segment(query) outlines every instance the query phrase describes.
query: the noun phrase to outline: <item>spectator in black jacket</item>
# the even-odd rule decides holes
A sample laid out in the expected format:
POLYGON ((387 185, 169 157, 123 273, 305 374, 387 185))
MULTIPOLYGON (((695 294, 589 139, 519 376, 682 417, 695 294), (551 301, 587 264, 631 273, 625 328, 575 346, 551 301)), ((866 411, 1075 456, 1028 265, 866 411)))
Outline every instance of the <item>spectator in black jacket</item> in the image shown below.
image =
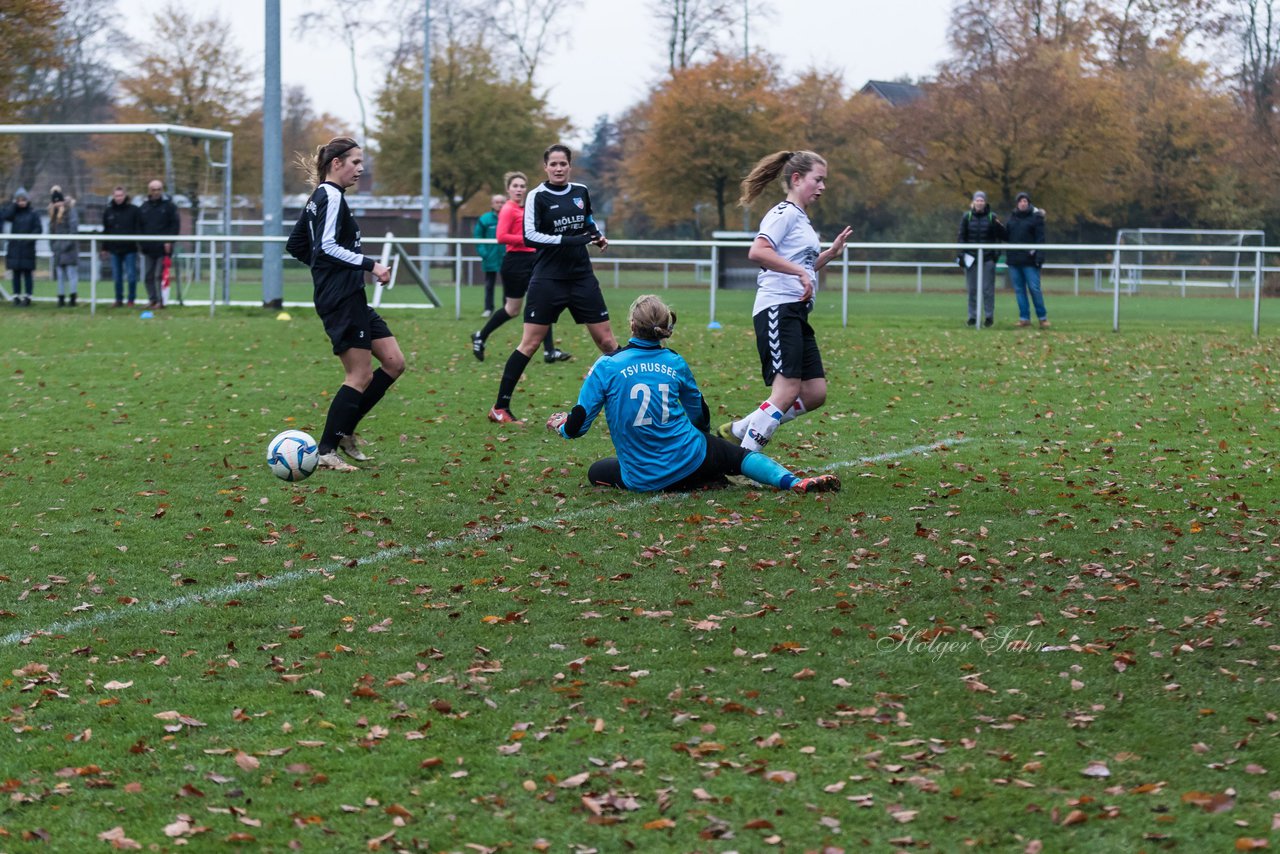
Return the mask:
MULTIPOLYGON (((106 242, 102 255, 110 257, 115 289, 115 307, 124 306, 124 278, 128 278, 128 306, 135 305, 138 275, 137 264, 137 242, 115 240, 106 242)), ((120 235, 138 235, 141 231, 141 218, 139 208, 132 204, 123 185, 113 188, 112 199, 103 211, 103 236, 120 235)))
MULTIPOLYGON (((1041 328, 1050 327, 1042 295, 1040 269, 1043 262, 1043 253, 1037 249, 1026 250, 1010 249, 1007 256, 1009 279, 1016 297, 1019 313, 1018 327, 1031 326, 1028 291, 1041 328)), ((1043 244, 1045 240, 1045 217, 1043 211, 1033 206, 1028 193, 1022 191, 1016 195, 1015 209, 1010 216, 1007 231, 1008 242, 1012 244, 1043 244)))
MULTIPOLYGON (((13 305, 30 307, 33 290, 33 272, 36 266, 36 244, 33 240, 11 240, 7 244, 5 257, 6 265, 13 275, 13 305)), ((21 188, 16 191, 13 202, 0 209, 0 221, 11 222, 11 234, 40 234, 44 229, 38 212, 31 206, 29 196, 25 189, 21 188)))
POLYGON ((977 292, 980 273, 982 288, 982 309, 984 317, 984 326, 991 327, 994 321, 995 269, 1000 252, 993 244, 1006 242, 1006 228, 989 208, 985 191, 976 191, 973 196, 970 209, 962 217, 956 241, 965 244, 983 244, 982 262, 979 266, 977 249, 963 248, 958 260, 964 269, 968 294, 968 325, 975 326, 978 313, 977 292))
MULTIPOLYGON (((157 179, 153 179, 148 185, 148 197, 140 206, 140 234, 173 237, 179 233, 179 214, 176 206, 164 192, 164 184, 157 179)), ((139 244, 145 260, 144 280, 149 300, 148 308, 163 308, 162 279, 165 259, 172 255, 173 245, 172 240, 160 241, 145 241, 139 244)))

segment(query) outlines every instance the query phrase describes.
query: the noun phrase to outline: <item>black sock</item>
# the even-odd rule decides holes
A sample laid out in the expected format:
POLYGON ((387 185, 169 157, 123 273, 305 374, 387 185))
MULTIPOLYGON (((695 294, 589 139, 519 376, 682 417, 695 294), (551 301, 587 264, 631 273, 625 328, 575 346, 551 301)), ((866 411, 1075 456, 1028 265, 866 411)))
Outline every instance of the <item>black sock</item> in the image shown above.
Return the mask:
POLYGON ((328 412, 324 430, 318 448, 320 454, 332 453, 337 447, 339 440, 344 436, 351 435, 358 420, 358 414, 363 394, 355 388, 343 384, 332 399, 328 412))
POLYGON ((550 324, 547 328, 547 333, 543 341, 544 350, 548 354, 552 354, 557 350, 554 341, 554 327, 550 324))
POLYGON ((493 331, 511 319, 511 315, 507 313, 504 307, 499 307, 492 313, 487 322, 480 332, 480 336, 482 340, 486 340, 493 331))
POLYGON ((516 348, 508 359, 504 368, 495 408, 510 410, 510 402, 516 386, 530 360, 531 359, 516 348))
POLYGON ((379 367, 374 373, 370 384, 363 393, 357 415, 357 424, 380 401, 396 379, 379 367))

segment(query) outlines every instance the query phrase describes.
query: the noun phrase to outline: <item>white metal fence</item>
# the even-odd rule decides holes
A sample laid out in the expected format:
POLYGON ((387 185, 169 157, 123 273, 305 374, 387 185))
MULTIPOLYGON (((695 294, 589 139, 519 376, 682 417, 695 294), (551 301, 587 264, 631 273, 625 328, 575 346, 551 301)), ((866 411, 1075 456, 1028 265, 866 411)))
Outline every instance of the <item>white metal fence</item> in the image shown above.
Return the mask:
MULTIPOLYGON (((1011 248, 1034 248, 1044 251, 1099 256, 1094 263, 1047 263, 1043 268, 1055 277, 1071 277, 1072 290, 1110 291, 1114 297, 1113 328, 1119 330, 1121 294, 1133 294, 1131 269, 1139 264, 1138 250, 1114 245, 1045 244, 1033 247, 1003 244, 989 247, 949 243, 851 243, 824 271, 826 293, 839 288, 842 322, 847 325, 850 297, 858 291, 873 292, 873 280, 881 279, 883 289, 912 289, 923 295, 945 275, 949 291, 965 288, 953 257, 962 249, 977 253, 981 264, 988 251, 1004 252, 1011 248)), ((727 268, 721 253, 745 254, 748 241, 693 241, 615 240, 606 252, 592 255, 602 287, 620 287, 629 270, 645 270, 653 276, 644 287, 670 288, 674 281, 706 290, 710 317, 714 324, 721 273, 727 268)), ((285 237, 205 235, 181 235, 177 242, 186 247, 182 299, 186 305, 207 305, 212 316, 218 304, 258 305, 245 294, 233 300, 231 284, 237 279, 240 264, 260 265, 265 243, 284 244, 285 237), (194 296, 207 284, 208 299, 194 296)), ((1280 273, 1280 266, 1267 266, 1266 258, 1280 255, 1280 247, 1195 246, 1186 248, 1207 260, 1230 257, 1235 262, 1163 267, 1170 274, 1164 284, 1184 295, 1198 289, 1226 290, 1237 298, 1252 297, 1254 335, 1259 333, 1261 301, 1265 275, 1280 273), (1203 281, 1197 274, 1209 271, 1230 275, 1234 284, 1203 281)), ((384 243, 402 245, 416 264, 427 261, 433 271, 448 270, 454 293, 454 316, 461 318, 463 286, 472 279, 469 271, 478 262, 475 246, 485 241, 468 238, 367 237, 363 238, 367 250, 380 251, 384 243)), ((114 241, 154 240, 154 236, 79 235, 77 239, 88 258, 89 306, 112 300, 98 298, 97 286, 105 280, 98 252, 114 241)), ((51 235, 6 235, 7 240, 37 240, 43 254, 51 235)), ((411 303, 383 303, 387 307, 410 307, 411 303)), ((0 284, 0 293, 9 298, 5 284, 0 284)), ((292 305, 310 305, 309 300, 297 300, 292 305)))

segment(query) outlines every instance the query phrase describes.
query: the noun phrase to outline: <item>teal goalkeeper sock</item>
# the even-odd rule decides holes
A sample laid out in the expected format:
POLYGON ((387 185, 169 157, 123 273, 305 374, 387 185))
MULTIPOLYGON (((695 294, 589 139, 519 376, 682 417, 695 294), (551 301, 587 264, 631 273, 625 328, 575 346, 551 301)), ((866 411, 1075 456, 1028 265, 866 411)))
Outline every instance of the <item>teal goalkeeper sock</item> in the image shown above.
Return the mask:
POLYGON ((790 490, 799 479, 782 465, 763 454, 758 452, 749 452, 743 460, 741 466, 741 471, 743 475, 759 483, 773 486, 781 490, 790 490))

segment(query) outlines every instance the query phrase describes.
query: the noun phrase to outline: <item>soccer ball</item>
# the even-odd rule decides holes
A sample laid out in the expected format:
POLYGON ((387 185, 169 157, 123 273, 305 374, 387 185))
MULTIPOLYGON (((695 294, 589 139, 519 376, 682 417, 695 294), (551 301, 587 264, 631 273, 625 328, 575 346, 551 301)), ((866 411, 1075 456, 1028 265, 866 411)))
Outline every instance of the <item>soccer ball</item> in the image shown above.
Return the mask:
POLYGON ((316 469, 319 457, 316 440, 306 433, 298 430, 287 430, 278 434, 269 442, 267 450, 267 463, 272 472, 278 477, 287 481, 300 481, 310 476, 316 469))

